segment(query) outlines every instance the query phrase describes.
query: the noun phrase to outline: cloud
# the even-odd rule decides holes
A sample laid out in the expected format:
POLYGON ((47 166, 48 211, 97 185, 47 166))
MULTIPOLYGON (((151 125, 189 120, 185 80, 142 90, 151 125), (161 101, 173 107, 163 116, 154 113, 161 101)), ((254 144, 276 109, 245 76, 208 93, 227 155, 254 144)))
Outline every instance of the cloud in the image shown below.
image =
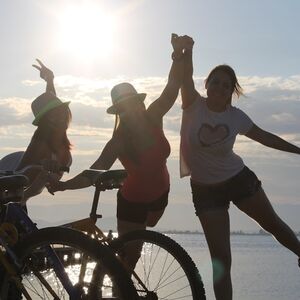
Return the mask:
POLYGON ((285 112, 282 113, 274 114, 270 117, 273 121, 281 123, 290 123, 295 124, 297 123, 297 119, 296 118, 293 114, 285 112))
MULTIPOLYGON (((70 100, 73 114, 73 122, 74 128, 79 126, 83 127, 88 126, 96 128, 111 128, 114 123, 114 117, 106 114, 106 108, 111 104, 110 93, 110 89, 117 83, 125 80, 132 82, 139 92, 147 92, 146 105, 147 105, 157 98, 163 90, 166 83, 166 77, 149 77, 136 79, 121 77, 109 79, 95 78, 95 79, 65 75, 55 78, 56 89, 60 97, 64 100, 70 100)), ((244 88, 246 95, 233 103, 247 112, 252 118, 261 124, 284 133, 295 132, 300 120, 300 111, 299 107, 300 95, 300 75, 295 75, 287 78, 277 77, 271 77, 245 76, 238 78, 244 88)), ((30 123, 32 118, 31 108, 30 110, 31 99, 12 97, 10 98, 0 99, 0 120, 2 126, 15 125, 24 125, 30 123)), ((164 119, 165 128, 170 130, 179 131, 181 117, 180 98, 164 119)), ((205 94, 203 81, 205 77, 199 76, 195 76, 195 84, 200 93, 205 94)), ((45 84, 41 81, 34 81, 26 80, 22 82, 28 85, 45 84)))
MULTIPOLYGON (((70 99, 73 118, 68 134, 73 145, 73 156, 74 162, 72 169, 75 173, 89 166, 100 154, 105 144, 111 137, 114 125, 114 116, 106 114, 106 108, 111 105, 110 92, 112 86, 122 81, 132 82, 138 92, 147 92, 146 105, 157 99, 163 90, 167 80, 166 77, 129 78, 121 77, 110 79, 74 77, 74 76, 60 76, 55 79, 58 96, 65 101, 70 99)), ((275 77, 244 76, 238 79, 245 90, 245 96, 232 103, 246 112, 259 127, 279 135, 291 143, 300 144, 300 74, 285 78, 275 77)), ((235 151, 242 156, 246 163, 258 170, 267 186, 278 200, 286 197, 277 187, 282 179, 279 174, 274 180, 274 173, 281 171, 286 168, 284 172, 286 178, 293 173, 297 162, 294 155, 267 148, 254 142, 243 136, 238 136, 235 146, 235 151)), ((32 99, 15 97, 0 99, 0 120, 1 124, 0 131, 1 138, 0 151, 1 156, 10 152, 24 150, 28 144, 35 128, 31 125, 32 117, 30 106, 32 99)), ((175 104, 164 118, 164 125, 165 133, 170 143, 172 151, 168 161, 171 175, 175 184, 176 195, 180 195, 181 183, 179 183, 178 166, 181 114, 181 102, 180 97, 175 104)), ((201 94, 205 95, 203 76, 195 76, 195 85, 201 94)), ((297 190, 297 184, 294 179, 289 178, 289 190, 297 190)), ((24 84, 32 85, 45 84, 41 81, 24 81, 24 84)), ((287 195, 287 201, 294 202, 295 195, 287 195)))
POLYGON ((0 122, 1 126, 7 126, 19 124, 26 123, 29 121, 29 117, 31 113, 31 109, 30 106, 31 100, 23 98, 13 97, 9 97, 11 98, 4 98, 0 99, 0 122))
MULTIPOLYGON (((63 176, 65 180, 69 179, 90 166, 100 154, 106 142, 111 138, 114 124, 114 116, 106 114, 106 108, 111 104, 110 90, 113 85, 122 81, 132 82, 138 92, 147 92, 146 105, 158 98, 164 88, 167 78, 163 77, 151 77, 136 79, 121 77, 109 80, 105 79, 93 79, 70 76, 62 76, 55 79, 58 96, 64 101, 70 100, 73 120, 68 131, 69 138, 74 146, 72 150, 73 162, 70 173, 63 176)), ((246 97, 242 97, 232 103, 247 113, 257 125, 264 129, 279 135, 288 141, 295 144, 300 145, 300 107, 299 103, 300 95, 300 75, 286 78, 273 77, 244 76, 239 79, 245 91, 246 97)), ((297 204, 299 192, 298 176, 300 164, 299 156, 270 149, 250 140, 244 136, 238 136, 235 146, 236 153, 242 157, 247 166, 253 169, 262 182, 263 187, 273 204, 297 204)), ((15 151, 25 150, 35 129, 31 124, 32 116, 30 105, 34 95, 30 98, 23 98, 13 97, 0 99, 0 157, 15 151)), ((181 96, 164 118, 164 129, 171 146, 171 154, 168 160, 168 167, 171 179, 170 204, 161 226, 175 227, 170 222, 177 206, 185 209, 190 209, 192 216, 193 210, 188 178, 179 179, 179 155, 181 112, 181 96)), ((84 210, 88 211, 87 200, 92 197, 92 189, 77 190, 59 194, 54 199, 45 192, 30 201, 30 209, 37 216, 47 219, 49 214, 43 213, 44 209, 34 210, 34 206, 44 204, 57 211, 57 205, 69 205, 69 215, 65 216, 65 210, 61 208, 62 214, 56 218, 80 216, 84 210), (74 208, 70 208, 79 205, 78 214, 74 208)), ((197 76, 195 80, 195 85, 201 94, 205 96, 205 91, 203 81, 205 77, 197 76)), ((115 190, 111 195, 106 193, 103 200, 110 204, 115 202, 115 190)), ((233 226, 239 229, 242 227, 240 218, 235 222, 233 217, 233 226)), ((44 85, 43 81, 23 83, 34 85, 44 85)), ((113 167, 114 169, 123 168, 118 161, 113 167)), ((105 214, 114 215, 115 207, 105 214)))
MULTIPOLYGON (((77 77, 68 75, 55 77, 56 91, 63 100, 70 100, 73 119, 69 132, 70 136, 96 136, 101 140, 109 140, 114 124, 114 116, 106 114, 106 108, 111 104, 110 93, 112 86, 122 81, 129 81, 136 87, 137 92, 147 92, 146 105, 157 99, 163 90, 167 80, 167 77, 126 78, 122 76, 110 79, 77 77)), ((295 75, 287 78, 275 77, 242 76, 239 80, 244 89, 246 95, 233 103, 242 109, 262 128, 283 135, 289 135, 294 134, 293 141, 299 141, 300 115, 299 101, 300 97, 300 75, 295 75)), ((0 99, 0 110, 1 136, 17 136, 21 134, 26 137, 26 130, 31 133, 34 128, 29 127, 32 120, 30 105, 32 100, 24 98, 12 97, 0 99)), ((174 144, 179 135, 181 116, 181 102, 180 97, 164 119, 164 127, 168 132, 174 144)), ((203 76, 196 76, 194 80, 197 88, 201 94, 205 95, 203 76)), ((44 84, 43 81, 24 80, 22 84, 31 85, 44 84)))
POLYGON ((42 83, 41 80, 23 80, 22 83, 25 87, 26 86, 32 87, 38 85, 42 83))

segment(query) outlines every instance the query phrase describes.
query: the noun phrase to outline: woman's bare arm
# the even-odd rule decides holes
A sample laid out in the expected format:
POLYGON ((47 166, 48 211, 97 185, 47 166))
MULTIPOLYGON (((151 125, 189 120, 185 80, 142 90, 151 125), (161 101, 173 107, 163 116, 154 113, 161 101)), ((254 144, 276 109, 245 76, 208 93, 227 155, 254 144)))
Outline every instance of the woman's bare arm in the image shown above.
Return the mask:
POLYGON ((152 120, 156 122, 161 122, 164 115, 168 112, 175 102, 179 92, 179 90, 182 84, 184 67, 184 60, 183 62, 184 51, 183 53, 184 47, 182 37, 179 37, 173 33, 171 42, 174 50, 172 56, 173 60, 168 77, 168 80, 166 86, 163 91, 159 98, 154 101, 148 108, 147 111, 152 120))
POLYGON ((183 82, 181 87, 182 107, 184 109, 190 105, 194 102, 198 95, 198 93, 195 88, 193 77, 193 46, 194 42, 192 38, 185 36, 186 39, 189 46, 187 50, 186 48, 184 59, 184 73, 183 82))
POLYGON ((38 59, 36 59, 39 65, 33 64, 32 66, 38 70, 40 71, 40 77, 46 81, 46 92, 48 93, 52 93, 55 95, 56 95, 56 91, 54 85, 54 75, 53 71, 48 68, 38 59))
POLYGON ((254 124, 252 128, 250 129, 246 135, 247 137, 264 145, 268 147, 282 151, 298 154, 300 154, 300 149, 299 147, 288 142, 278 136, 264 130, 260 128, 256 125, 254 124))
MULTIPOLYGON (((113 137, 105 146, 102 152, 97 160, 91 165, 90 169, 106 170, 110 169, 118 157, 119 149, 120 146, 116 138, 113 137)), ((51 181, 48 190, 53 193, 57 191, 80 189, 85 188, 91 186, 93 182, 90 177, 86 176, 84 172, 81 173, 70 179, 64 182, 60 181, 51 181)))

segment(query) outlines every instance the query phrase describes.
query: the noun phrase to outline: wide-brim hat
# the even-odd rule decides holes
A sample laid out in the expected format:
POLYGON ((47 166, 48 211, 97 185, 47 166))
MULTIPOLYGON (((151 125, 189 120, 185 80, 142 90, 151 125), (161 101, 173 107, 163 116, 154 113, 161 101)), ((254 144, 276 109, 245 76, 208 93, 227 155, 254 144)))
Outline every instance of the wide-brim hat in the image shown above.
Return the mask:
POLYGON ((118 105, 122 102, 126 100, 131 99, 133 98, 138 100, 139 101, 144 101, 147 94, 143 93, 138 93, 133 86, 129 83, 125 82, 126 83, 121 83, 113 87, 111 91, 111 96, 113 105, 111 106, 107 109, 107 113, 112 114, 117 114, 118 112, 118 105))
POLYGON ((38 126, 38 124, 42 117, 48 112, 54 109, 63 105, 69 105, 70 101, 63 102, 52 93, 43 93, 32 102, 31 107, 33 113, 35 118, 32 123, 33 125, 38 126))

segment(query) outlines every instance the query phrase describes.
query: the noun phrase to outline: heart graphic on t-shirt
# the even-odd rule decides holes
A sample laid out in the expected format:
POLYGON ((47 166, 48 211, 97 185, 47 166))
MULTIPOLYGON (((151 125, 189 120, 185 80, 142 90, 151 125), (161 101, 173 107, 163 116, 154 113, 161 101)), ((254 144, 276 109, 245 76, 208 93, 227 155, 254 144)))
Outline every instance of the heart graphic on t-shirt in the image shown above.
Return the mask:
POLYGON ((229 134, 229 130, 228 126, 224 124, 220 124, 215 126, 214 127, 208 124, 203 124, 199 130, 198 132, 198 136, 200 143, 204 146, 210 146, 221 142, 227 138, 229 134))

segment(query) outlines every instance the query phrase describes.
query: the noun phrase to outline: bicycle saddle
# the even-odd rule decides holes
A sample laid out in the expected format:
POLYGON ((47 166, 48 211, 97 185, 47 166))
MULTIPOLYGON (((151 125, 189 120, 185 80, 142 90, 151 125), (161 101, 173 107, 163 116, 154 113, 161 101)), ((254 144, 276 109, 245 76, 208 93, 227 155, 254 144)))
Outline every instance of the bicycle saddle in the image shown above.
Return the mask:
POLYGON ((6 176, 0 177, 0 191, 9 190, 19 189, 22 188, 27 185, 29 181, 27 177, 23 175, 8 175, 10 176, 6 176))

